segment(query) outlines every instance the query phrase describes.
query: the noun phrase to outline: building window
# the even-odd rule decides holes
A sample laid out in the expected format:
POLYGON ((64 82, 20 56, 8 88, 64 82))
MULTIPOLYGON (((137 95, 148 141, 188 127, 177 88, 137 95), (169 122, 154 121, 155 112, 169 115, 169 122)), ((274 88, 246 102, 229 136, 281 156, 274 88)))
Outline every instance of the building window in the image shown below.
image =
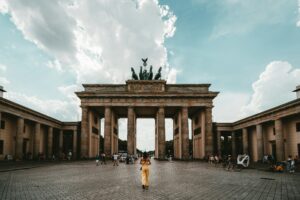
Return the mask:
POLYGON ((94 117, 94 124, 97 124, 98 122, 97 117, 94 117))
POLYGON ((4 145, 4 141, 2 140, 0 140, 0 155, 4 154, 3 153, 4 145))
POLYGON ((296 132, 300 132, 300 122, 299 122, 297 123, 296 124, 296 132))
POLYGON ((194 130, 194 135, 198 135, 201 134, 201 127, 199 127, 194 130))
POLYGON ((1 120, 1 124, 0 127, 1 129, 5 129, 5 121, 3 120, 1 120))
POLYGON ((273 135, 276 135, 276 132, 274 127, 273 130, 273 135))

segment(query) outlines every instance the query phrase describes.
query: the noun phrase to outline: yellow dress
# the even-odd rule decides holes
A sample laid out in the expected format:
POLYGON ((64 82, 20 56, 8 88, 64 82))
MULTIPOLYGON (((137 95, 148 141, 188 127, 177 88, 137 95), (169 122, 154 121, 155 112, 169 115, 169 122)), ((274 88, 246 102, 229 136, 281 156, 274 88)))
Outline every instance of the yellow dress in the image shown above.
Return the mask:
POLYGON ((142 169, 142 185, 146 186, 147 188, 149 185, 149 165, 151 164, 150 160, 147 159, 147 160, 142 159, 141 161, 142 169))

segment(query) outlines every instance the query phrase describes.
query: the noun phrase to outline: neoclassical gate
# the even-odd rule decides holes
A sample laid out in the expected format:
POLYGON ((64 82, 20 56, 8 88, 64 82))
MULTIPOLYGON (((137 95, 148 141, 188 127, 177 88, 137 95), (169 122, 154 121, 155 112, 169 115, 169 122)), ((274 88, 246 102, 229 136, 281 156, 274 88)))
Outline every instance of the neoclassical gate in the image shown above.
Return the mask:
POLYGON ((201 158, 214 152, 214 140, 212 126, 212 109, 213 105, 212 100, 217 96, 218 92, 209 91, 210 84, 168 84, 163 80, 129 80, 124 84, 83 84, 84 91, 80 92, 75 92, 81 101, 82 114, 81 131, 81 157, 94 157, 99 151, 99 132, 100 126, 99 119, 104 117, 104 151, 108 156, 118 151, 118 118, 128 118, 127 149, 129 154, 136 154, 136 118, 155 118, 155 157, 159 159, 164 159, 166 154, 165 149, 165 118, 173 118, 173 124, 174 152, 174 157, 178 159, 189 159, 189 132, 188 119, 192 119, 193 158, 201 158))

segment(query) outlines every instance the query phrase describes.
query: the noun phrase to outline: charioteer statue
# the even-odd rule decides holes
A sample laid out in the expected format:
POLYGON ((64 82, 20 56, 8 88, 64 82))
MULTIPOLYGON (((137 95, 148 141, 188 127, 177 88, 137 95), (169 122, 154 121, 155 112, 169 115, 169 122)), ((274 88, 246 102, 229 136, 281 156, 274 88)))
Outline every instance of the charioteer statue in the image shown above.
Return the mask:
POLYGON ((132 74, 132 80, 159 80, 161 79, 161 73, 162 67, 159 68, 157 73, 154 77, 154 79, 153 78, 153 74, 152 70, 153 68, 151 64, 150 67, 149 73, 146 68, 147 66, 147 62, 148 58, 143 59, 142 57, 142 63, 143 61, 144 70, 142 66, 140 66, 140 69, 139 76, 136 74, 134 68, 131 68, 132 74))

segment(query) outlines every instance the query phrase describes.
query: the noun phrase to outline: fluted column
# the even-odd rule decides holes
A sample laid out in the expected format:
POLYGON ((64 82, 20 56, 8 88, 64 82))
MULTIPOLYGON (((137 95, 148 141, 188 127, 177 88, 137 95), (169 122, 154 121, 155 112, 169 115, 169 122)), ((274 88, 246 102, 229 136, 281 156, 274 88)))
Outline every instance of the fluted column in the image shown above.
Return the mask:
POLYGON ((86 107, 82 107, 82 113, 81 130, 81 143, 80 141, 81 149, 81 157, 88 157, 88 152, 89 132, 89 123, 88 108, 86 107))
POLYGON ((73 158, 76 159, 77 159, 77 129, 73 131, 73 158))
POLYGON ((133 107, 129 107, 128 110, 128 121, 127 119, 128 124, 127 129, 128 129, 127 136, 127 148, 128 154, 132 155, 136 152, 134 152, 135 136, 135 122, 134 111, 133 107))
POLYGON ((111 108, 109 107, 105 107, 105 112, 104 133, 104 151, 106 155, 106 156, 110 156, 112 154, 111 150, 112 152, 111 146, 112 148, 111 139, 112 141, 111 124, 111 117, 112 119, 111 108))
POLYGON ((206 107, 205 112, 205 154, 206 156, 214 154, 213 153, 213 138, 212 121, 212 107, 206 107))
POLYGON ((217 139, 216 137, 217 141, 217 152, 220 156, 221 154, 221 131, 217 131, 217 139))
POLYGON ((157 130, 158 147, 158 159, 165 159, 165 112, 163 107, 161 107, 158 109, 157 118, 157 126, 158 132, 157 130))
POLYGON ((276 121, 275 119, 275 129, 276 137, 275 135, 276 145, 276 157, 277 161, 283 161, 284 159, 284 143, 283 132, 282 123, 281 119, 277 119, 276 121))
POLYGON ((189 135, 188 118, 188 107, 183 107, 181 111, 182 115, 181 120, 181 125, 182 131, 181 129, 182 139, 182 156, 181 158, 186 160, 189 159, 189 135))
POLYGON ((33 150, 34 148, 33 157, 38 157, 38 156, 40 152, 40 131, 41 127, 40 123, 35 123, 35 128, 34 141, 33 150))
POLYGON ((20 117, 17 120, 17 125, 16 142, 15 149, 16 155, 16 159, 18 160, 23 158, 23 139, 24 123, 24 119, 20 117))
POLYGON ((48 158, 51 158, 53 153, 53 129, 52 127, 48 127, 48 158))
POLYGON ((256 127, 257 143, 257 152, 258 160, 262 160, 263 156, 263 139, 262 126, 261 124, 257 124, 256 127))
POLYGON ((248 148, 249 149, 248 134, 247 128, 243 128, 242 131, 243 148, 243 154, 249 154, 248 148))
POLYGON ((233 130, 233 132, 231 132, 231 148, 232 152, 231 153, 233 158, 236 158, 236 134, 233 130))

